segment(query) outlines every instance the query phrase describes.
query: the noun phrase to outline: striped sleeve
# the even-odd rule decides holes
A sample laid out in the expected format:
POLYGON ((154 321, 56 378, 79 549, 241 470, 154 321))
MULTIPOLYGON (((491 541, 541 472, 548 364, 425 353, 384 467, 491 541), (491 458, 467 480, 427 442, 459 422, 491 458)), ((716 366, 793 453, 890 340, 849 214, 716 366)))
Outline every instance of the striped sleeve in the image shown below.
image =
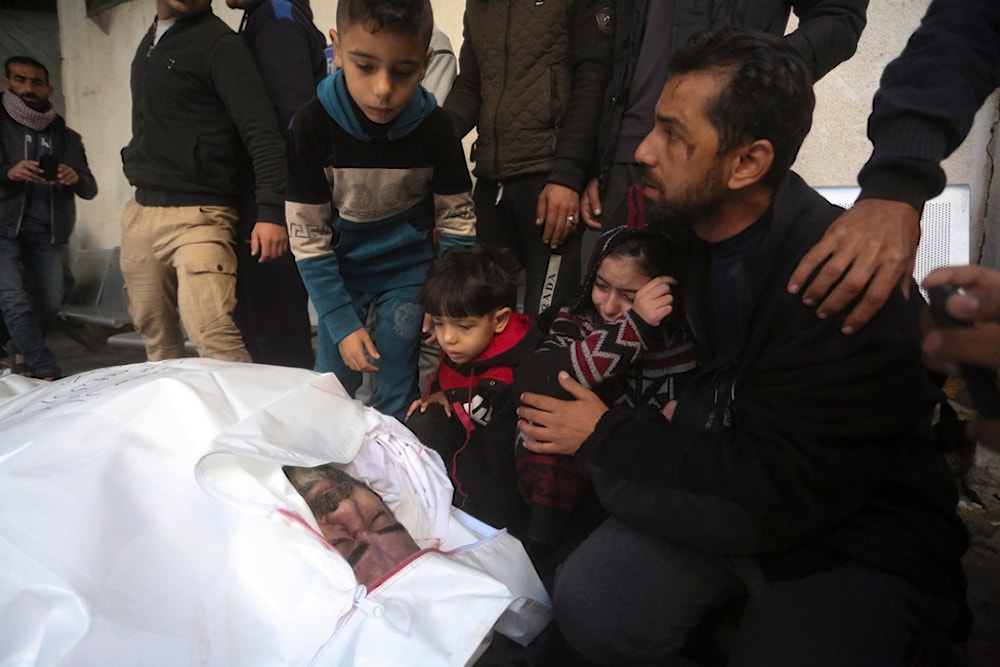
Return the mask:
POLYGON ((457 245, 470 245, 476 241, 476 219, 471 192, 472 184, 462 145, 448 119, 442 112, 437 114, 434 127, 435 145, 435 161, 433 181, 433 187, 435 211, 435 224, 440 240, 440 247, 442 251, 457 245))
POLYGON ((290 128, 288 144, 288 183, 285 210, 291 249, 304 284, 316 310, 320 325, 326 329, 337 342, 362 326, 356 315, 340 274, 338 260, 333 248, 333 230, 331 224, 334 213, 331 201, 332 185, 327 175, 326 162, 332 148, 325 114, 317 101, 313 100, 296 115, 290 128))

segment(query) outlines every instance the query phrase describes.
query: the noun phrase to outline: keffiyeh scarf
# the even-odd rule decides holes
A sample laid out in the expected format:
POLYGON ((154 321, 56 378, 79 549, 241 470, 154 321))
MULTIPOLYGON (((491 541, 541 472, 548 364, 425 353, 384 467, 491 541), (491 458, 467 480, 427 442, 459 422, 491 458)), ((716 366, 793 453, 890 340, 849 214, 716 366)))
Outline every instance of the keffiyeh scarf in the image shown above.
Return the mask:
POLYGON ((30 108, 20 97, 8 90, 4 90, 2 96, 2 104, 7 113, 18 123, 36 131, 44 131, 55 119, 57 114, 54 108, 50 106, 47 111, 40 112, 30 108))

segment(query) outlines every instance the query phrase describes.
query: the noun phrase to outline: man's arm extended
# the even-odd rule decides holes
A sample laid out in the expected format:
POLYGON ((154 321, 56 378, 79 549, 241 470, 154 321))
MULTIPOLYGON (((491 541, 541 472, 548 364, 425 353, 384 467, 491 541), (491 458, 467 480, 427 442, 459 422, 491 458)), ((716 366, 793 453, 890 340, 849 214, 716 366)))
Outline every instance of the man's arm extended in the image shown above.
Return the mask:
POLYGON ((852 334, 880 310, 897 284, 907 293, 920 235, 919 218, 924 202, 942 192, 946 179, 940 163, 957 148, 969 132, 976 112, 1000 82, 1000 4, 992 0, 964 0, 960 2, 934 1, 901 55, 889 64, 884 71, 869 120, 868 135, 874 146, 872 156, 857 177, 862 189, 857 204, 835 221, 818 244, 805 255, 788 281, 789 292, 800 293, 806 305, 818 304, 817 314, 822 317, 834 315, 854 303, 841 331, 852 334))

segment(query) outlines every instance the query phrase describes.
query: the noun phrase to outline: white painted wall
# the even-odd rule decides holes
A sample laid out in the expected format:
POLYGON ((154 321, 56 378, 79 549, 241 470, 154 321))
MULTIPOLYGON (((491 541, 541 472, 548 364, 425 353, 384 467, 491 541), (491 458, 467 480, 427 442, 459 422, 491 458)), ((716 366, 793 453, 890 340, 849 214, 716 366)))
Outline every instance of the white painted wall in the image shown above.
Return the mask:
MULTIPOLYGON (((115 6, 95 19, 86 19, 81 0, 58 0, 67 120, 70 126, 82 133, 101 191, 93 202, 79 202, 79 227, 72 244, 79 247, 109 247, 119 244, 119 213, 132 191, 122 175, 119 153, 130 137, 129 66, 137 45, 154 15, 155 0, 134 0, 115 6)), ((813 131, 807 139, 795 167, 812 185, 854 185, 856 173, 871 152, 864 129, 879 76, 886 63, 901 51, 910 33, 918 24, 929 0, 883 0, 870 4, 868 25, 855 56, 817 84, 817 106, 813 131)), ((992 99, 980 113, 969 139, 946 163, 949 183, 968 183, 971 188, 975 238, 981 240, 987 198, 993 169, 989 155, 993 128, 997 121, 997 98, 992 99)), ((463 0, 434 0, 437 25, 450 36, 457 53, 461 43, 463 0)), ((336 0, 312 0, 317 26, 326 34, 334 24, 336 0)), ((242 13, 227 8, 223 0, 215 0, 214 11, 235 27, 242 13)), ((985 240, 985 258, 992 263, 1000 259, 997 240, 989 236, 985 240)))

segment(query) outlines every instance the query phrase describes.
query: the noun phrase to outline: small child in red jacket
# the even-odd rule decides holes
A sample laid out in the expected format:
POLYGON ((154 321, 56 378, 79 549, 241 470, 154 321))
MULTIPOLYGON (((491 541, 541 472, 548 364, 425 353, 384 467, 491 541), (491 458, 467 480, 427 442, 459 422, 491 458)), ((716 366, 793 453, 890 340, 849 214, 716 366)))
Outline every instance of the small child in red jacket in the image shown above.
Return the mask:
POLYGON ((515 366, 531 355, 541 338, 528 316, 516 312, 517 270, 512 259, 502 250, 480 244, 450 249, 433 262, 421 293, 421 304, 430 316, 434 335, 441 349, 439 366, 424 397, 412 403, 405 422, 417 437, 441 455, 454 485, 454 504, 482 521, 518 534, 525 524, 527 508, 518 495, 514 464, 517 398, 509 394, 515 366))

